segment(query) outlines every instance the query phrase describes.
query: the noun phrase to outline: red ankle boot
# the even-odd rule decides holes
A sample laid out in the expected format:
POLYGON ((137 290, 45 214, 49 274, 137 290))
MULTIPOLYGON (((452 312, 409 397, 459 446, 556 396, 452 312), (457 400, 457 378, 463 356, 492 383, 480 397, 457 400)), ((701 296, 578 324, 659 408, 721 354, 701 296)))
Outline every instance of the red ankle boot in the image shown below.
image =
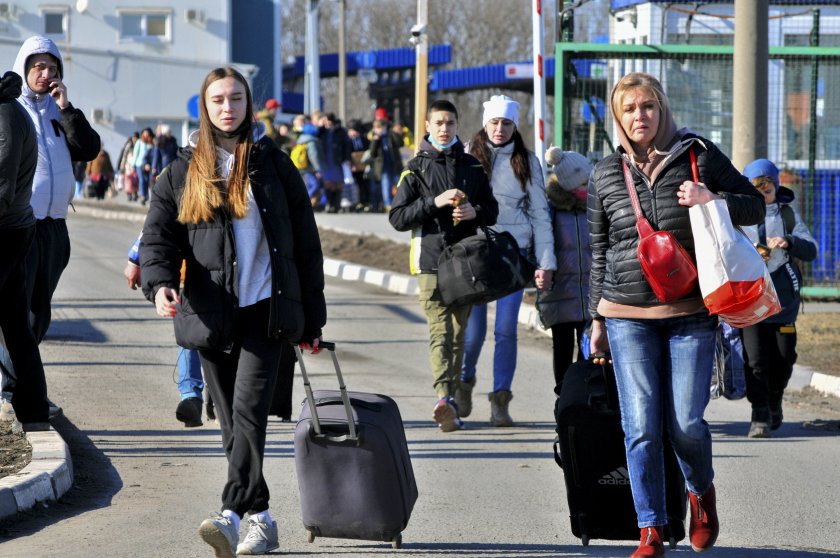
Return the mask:
POLYGON ((714 545, 719 533, 719 522, 716 509, 716 498, 714 485, 711 485, 704 495, 699 497, 689 492, 690 513, 689 538, 691 546, 694 551, 699 552, 709 549, 714 545))
POLYGON ((662 541, 663 537, 663 526, 656 526, 654 527, 646 527, 641 529, 640 545, 630 558, 640 558, 663 557, 665 554, 665 549, 662 541))

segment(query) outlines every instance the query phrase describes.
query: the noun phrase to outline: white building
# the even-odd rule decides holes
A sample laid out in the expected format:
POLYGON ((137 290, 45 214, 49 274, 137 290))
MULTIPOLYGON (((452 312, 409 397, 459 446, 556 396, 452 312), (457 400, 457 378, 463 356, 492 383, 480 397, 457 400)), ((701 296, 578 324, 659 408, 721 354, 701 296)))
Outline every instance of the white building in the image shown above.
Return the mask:
POLYGON ((238 68, 249 80, 256 72, 258 67, 248 64, 236 64, 232 57, 232 0, 169 0, 156 4, 147 0, 15 0, 0 3, 0 55, 5 71, 11 70, 20 46, 31 35, 45 35, 56 41, 64 60, 64 79, 68 88, 68 97, 75 107, 82 109, 103 140, 103 145, 113 159, 117 157, 126 138, 137 130, 163 123, 169 124, 176 139, 183 144, 187 134, 190 118, 188 103, 196 95, 207 72, 213 68, 229 64, 238 68))
MULTIPOLYGON (((815 85, 815 104, 819 128, 815 157, 823 161, 840 159, 840 90, 835 86, 840 80, 837 58, 820 62, 816 84, 811 84, 811 57, 803 56, 784 59, 771 56, 768 69, 768 158, 799 167, 806 165, 801 159, 807 158, 811 92, 815 85)), ((645 0, 612 0, 611 42, 620 44, 732 46, 734 40, 734 3, 730 0, 703 2, 645 0)), ((613 64, 613 81, 628 71, 645 71, 660 76, 669 95, 685 90, 694 92, 694 105, 676 114, 678 123, 706 132, 709 138, 724 147, 731 146, 732 90, 732 64, 710 53, 710 58, 672 63, 654 60, 638 60, 629 64, 613 64)), ((768 0, 768 40, 770 49, 782 47, 808 47, 815 22, 815 14, 819 14, 819 47, 840 47, 840 3, 836 0, 768 0)))

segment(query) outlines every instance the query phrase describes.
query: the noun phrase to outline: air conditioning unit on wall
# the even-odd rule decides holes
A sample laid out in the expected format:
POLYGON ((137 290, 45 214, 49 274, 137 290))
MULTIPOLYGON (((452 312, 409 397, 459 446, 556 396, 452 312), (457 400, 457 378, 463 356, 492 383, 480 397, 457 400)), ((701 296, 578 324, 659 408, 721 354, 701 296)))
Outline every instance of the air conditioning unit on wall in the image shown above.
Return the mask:
POLYGON ((91 112, 91 118, 95 123, 102 124, 111 124, 113 115, 109 109, 98 108, 94 108, 91 112))
POLYGON ((185 9, 185 18, 188 23, 197 24, 203 24, 205 21, 205 15, 204 10, 198 9, 185 9))
POLYGON ((10 19, 14 18, 17 14, 17 7, 15 4, 8 2, 0 2, 0 19, 10 19))

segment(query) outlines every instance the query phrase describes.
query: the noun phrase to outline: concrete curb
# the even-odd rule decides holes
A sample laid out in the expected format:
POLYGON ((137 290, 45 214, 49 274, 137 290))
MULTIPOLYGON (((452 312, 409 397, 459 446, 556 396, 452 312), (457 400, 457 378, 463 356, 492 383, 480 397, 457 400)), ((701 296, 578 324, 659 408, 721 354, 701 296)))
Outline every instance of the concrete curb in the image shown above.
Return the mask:
MULTIPOLYGON (((324 269, 325 275, 345 280, 361 281, 402 295, 417 296, 419 291, 416 277, 377 269, 339 260, 325 258, 324 269)), ((92 202, 85 200, 74 206, 78 213, 106 219, 119 219, 142 223, 145 219, 145 212, 140 207, 116 202, 92 202), (98 207, 100 203, 105 207, 98 207)), ((825 394, 840 397, 840 378, 820 373, 795 364, 790 384, 790 388, 799 389, 809 386, 825 394)), ((537 310, 533 304, 523 303, 518 316, 519 323, 551 337, 551 331, 542 328, 537 310)), ((361 234, 375 236, 392 242, 396 239, 380 234, 356 230, 351 227, 320 224, 320 228, 351 235, 361 234)), ((402 237, 397 241, 404 241, 402 237)))
MULTIPOLYGON (((361 281, 396 293, 415 296, 418 294, 416 277, 376 269, 338 260, 325 258, 324 269, 325 275, 345 280, 361 281)), ((826 395, 840 397, 840 377, 833 376, 821 373, 800 365, 795 365, 789 385, 790 388, 800 390, 805 387, 811 387, 826 395)), ((543 328, 539 318, 539 313, 534 304, 523 302, 519 311, 518 320, 520 324, 551 337, 551 330, 543 328)), ((345 234, 360 234, 351 232, 346 230, 345 234)), ((494 303, 490 303, 490 308, 494 307, 494 303)))
POLYGON ((73 469, 68 446, 57 432, 52 427, 47 431, 28 432, 27 438, 32 448, 32 460, 22 471, 0 479, 0 520, 32 508, 37 504, 58 500, 71 488, 73 479, 73 469))

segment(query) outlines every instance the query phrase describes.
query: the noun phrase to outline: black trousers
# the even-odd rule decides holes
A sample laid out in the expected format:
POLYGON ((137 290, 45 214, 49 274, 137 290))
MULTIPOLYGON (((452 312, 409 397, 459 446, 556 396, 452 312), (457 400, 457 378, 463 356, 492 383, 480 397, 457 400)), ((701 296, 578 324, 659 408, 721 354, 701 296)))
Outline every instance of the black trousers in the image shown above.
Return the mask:
POLYGON ((29 324, 29 305, 26 290, 25 269, 23 263, 35 236, 36 226, 26 228, 0 230, 0 299, 3 305, 0 315, 0 325, 14 370, 4 370, 4 376, 8 375, 4 390, 12 392, 12 403, 18 420, 23 423, 48 421, 47 389, 44 371, 37 343, 29 324))
POLYGON ((795 324, 760 323, 743 329, 742 334, 745 356, 745 376, 747 397, 754 409, 766 409, 769 404, 780 402, 792 374, 793 367, 797 359, 796 347, 797 337, 795 324))
POLYGON ((583 360, 583 352, 580 346, 581 340, 585 327, 585 322, 582 321, 578 322, 565 322, 556 324, 551 327, 552 335, 553 359, 553 364, 555 383, 555 392, 559 394, 565 372, 573 362, 575 342, 577 340, 578 347, 577 360, 583 360))
POLYGON ((216 416, 221 427, 223 444, 228 463, 228 478, 222 493, 222 509, 229 509, 242 516, 267 510, 269 502, 269 490, 262 473, 269 408, 272 401, 282 350, 282 343, 268 337, 269 301, 265 300, 253 305, 239 309, 236 319, 237 326, 232 349, 229 353, 222 350, 199 350, 200 360, 215 408, 216 416))
POLYGON ((292 398, 296 357, 293 346, 289 343, 283 343, 278 373, 278 377, 275 385, 274 394, 270 408, 269 415, 280 417, 283 421, 291 421, 292 417, 292 398))
POLYGON ((69 261, 70 255, 70 244, 66 221, 62 219, 45 218, 37 221, 34 240, 26 257, 26 291, 30 307, 30 323, 37 343, 41 343, 47 332, 51 319, 51 301, 61 276, 69 261))

